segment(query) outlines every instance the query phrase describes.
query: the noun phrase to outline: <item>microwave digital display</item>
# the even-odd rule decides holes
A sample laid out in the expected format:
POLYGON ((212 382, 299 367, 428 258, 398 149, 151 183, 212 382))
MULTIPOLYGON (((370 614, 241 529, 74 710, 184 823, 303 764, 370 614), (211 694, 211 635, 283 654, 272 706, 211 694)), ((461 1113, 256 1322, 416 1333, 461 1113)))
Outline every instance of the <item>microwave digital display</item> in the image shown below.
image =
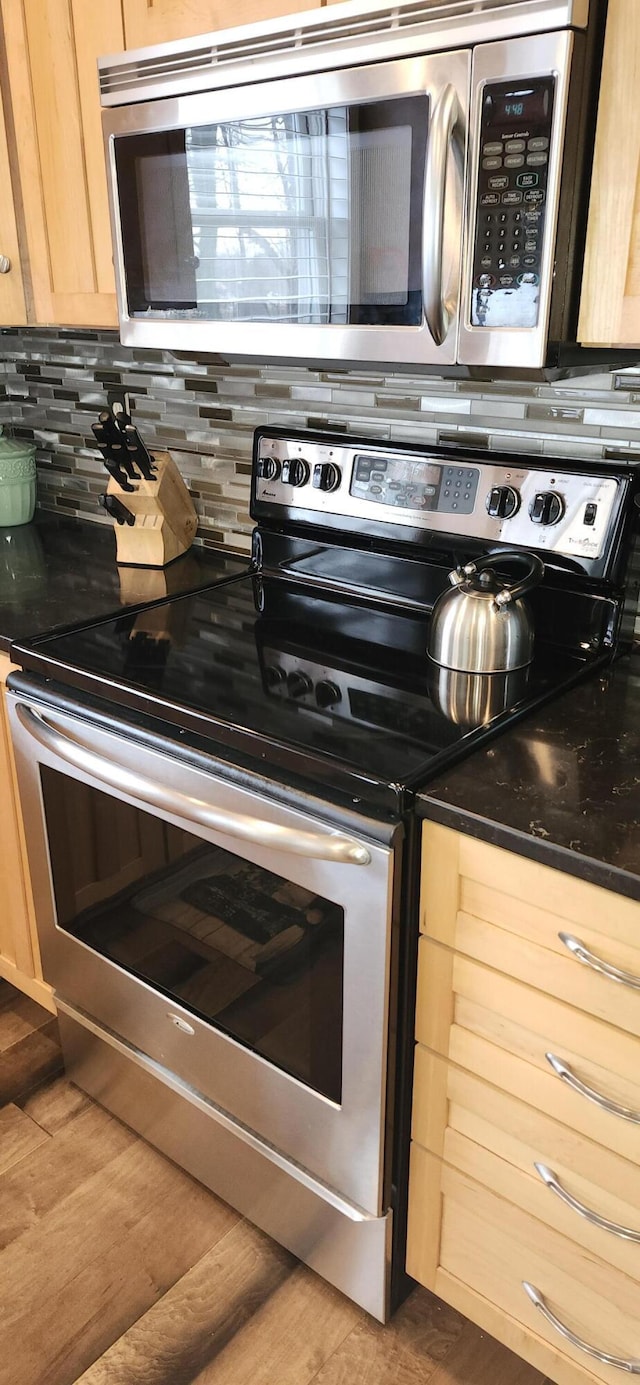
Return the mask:
POLYGON ((487 126, 506 130, 511 127, 519 126, 528 127, 546 121, 549 114, 550 94, 548 86, 541 85, 525 87, 521 85, 511 91, 502 90, 500 96, 488 91, 485 100, 485 118, 487 126))

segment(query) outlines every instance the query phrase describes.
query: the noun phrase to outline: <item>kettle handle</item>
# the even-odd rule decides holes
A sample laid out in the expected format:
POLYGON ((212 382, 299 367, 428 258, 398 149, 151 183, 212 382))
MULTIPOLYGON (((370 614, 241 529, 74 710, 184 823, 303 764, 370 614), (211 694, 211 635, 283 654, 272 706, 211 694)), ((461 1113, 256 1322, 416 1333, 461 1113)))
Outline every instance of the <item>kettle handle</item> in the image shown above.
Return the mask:
POLYGON ((488 568, 496 566, 496 558, 503 562, 513 562, 525 565, 527 570, 521 578, 511 583, 505 583, 502 589, 495 598, 495 604, 500 609, 528 593, 541 582, 544 574, 544 564, 537 554, 523 550, 494 548, 482 555, 476 560, 466 564, 462 570, 465 576, 471 576, 488 568))

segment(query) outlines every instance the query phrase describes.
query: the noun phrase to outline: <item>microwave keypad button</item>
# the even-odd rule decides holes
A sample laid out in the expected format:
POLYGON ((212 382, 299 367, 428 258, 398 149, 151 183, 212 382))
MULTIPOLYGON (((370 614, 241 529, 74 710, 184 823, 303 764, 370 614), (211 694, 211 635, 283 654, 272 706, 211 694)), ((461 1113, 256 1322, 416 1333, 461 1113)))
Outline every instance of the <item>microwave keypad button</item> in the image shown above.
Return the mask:
POLYGON ((533 188, 537 187, 539 180, 539 174, 526 172, 517 175, 516 182, 517 186, 521 188, 533 188))
MULTIPOLYGON (((546 200, 546 193, 540 189, 530 189, 529 191, 525 192, 524 197, 525 202, 539 206, 546 200)), ((537 179, 537 175, 530 175, 528 176, 535 176, 537 179)))
POLYGON ((484 170, 493 170, 501 168, 503 165, 502 158, 497 156, 492 156, 483 159, 482 166, 484 170))
POLYGON ((540 151, 548 149, 549 145, 549 139, 545 137, 533 137, 528 140, 527 145, 528 150, 533 151, 540 151))
POLYGON ((506 154, 514 154, 519 153, 525 150, 526 144, 525 139, 514 139, 506 141, 504 146, 506 154))
POLYGON ((521 263, 521 259, 519 255, 510 255, 508 263, 510 268, 519 268, 521 263))
MULTIPOLYGON (((505 156, 504 163, 505 168, 518 168, 523 166, 525 162, 524 155, 516 154, 505 156)), ((535 157, 542 157, 540 156, 532 156, 535 157)))
POLYGON ((527 267, 535 267, 537 264, 537 257, 533 255, 527 255, 523 257, 523 265, 527 267))
POLYGON ((539 277, 536 273, 530 272, 525 272, 518 276, 518 283, 526 285, 534 286, 539 283, 539 277))
POLYGON ((494 276, 488 273, 483 273, 478 278, 477 283, 479 288, 489 288, 493 286, 495 282, 494 276))
POLYGON ((383 489, 380 485, 372 484, 369 487, 370 494, 381 494, 383 489))
POLYGON ((494 206, 500 203, 500 196, 496 193, 486 193, 481 196, 480 201, 481 206, 494 206))
MULTIPOLYGON (((488 156, 497 155, 501 156, 503 147, 501 142, 497 141, 489 142, 484 144, 482 149, 483 155, 488 156)), ((524 143, 522 147, 524 148, 524 143)))
POLYGON ((503 205, 519 205, 523 200, 523 192, 515 190, 511 190, 502 194, 501 200, 503 205))
POLYGON ((524 245, 524 250, 529 253, 535 252, 538 247, 538 243, 537 239, 530 239, 525 240, 524 245))
POLYGON ((490 269, 492 265, 492 259, 491 255, 484 255, 481 257, 480 264, 482 269, 490 269))
POLYGON ((496 189, 501 190, 509 187, 509 179, 508 175, 496 175, 498 176, 493 176, 488 179, 488 186, 492 189, 496 189))
POLYGON ((513 275, 507 274, 503 274, 499 276, 499 285, 502 287, 510 287, 514 284, 514 279, 513 275))
MULTIPOLYGON (((548 155, 545 153, 529 153, 526 159, 527 166, 543 166, 547 164, 548 160, 548 155)), ((505 159, 505 166, 507 162, 505 159)))

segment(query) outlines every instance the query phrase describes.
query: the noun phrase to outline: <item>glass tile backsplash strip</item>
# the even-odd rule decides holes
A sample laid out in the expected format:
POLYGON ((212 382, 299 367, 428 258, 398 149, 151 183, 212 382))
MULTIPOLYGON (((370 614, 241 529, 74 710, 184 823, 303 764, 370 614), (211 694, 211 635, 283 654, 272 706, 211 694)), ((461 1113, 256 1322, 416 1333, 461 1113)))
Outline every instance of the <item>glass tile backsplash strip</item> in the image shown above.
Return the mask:
POLYGON ((90 429, 98 411, 105 406, 108 391, 128 391, 134 418, 148 445, 169 448, 193 496, 199 518, 199 541, 247 552, 252 525, 248 512, 252 434, 257 424, 324 429, 379 439, 426 444, 452 440, 534 454, 571 456, 593 465, 606 456, 640 464, 640 369, 543 384, 454 381, 421 375, 305 368, 297 365, 226 364, 216 357, 194 359, 183 354, 123 347, 114 332, 0 329, 0 421, 12 435, 36 440, 39 506, 111 524, 97 502, 106 478, 90 429))

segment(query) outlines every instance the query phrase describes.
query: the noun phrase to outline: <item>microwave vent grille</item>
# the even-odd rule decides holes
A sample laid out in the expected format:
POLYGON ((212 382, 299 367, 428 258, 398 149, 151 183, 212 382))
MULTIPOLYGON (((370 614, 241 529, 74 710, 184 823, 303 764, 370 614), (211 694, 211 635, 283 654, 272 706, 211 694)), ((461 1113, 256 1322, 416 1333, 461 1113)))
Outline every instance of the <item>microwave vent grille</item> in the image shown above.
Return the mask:
MULTIPOLYGON (((374 4, 349 7, 349 12, 336 18, 330 10, 315 11, 295 16, 295 25, 290 17, 207 35, 190 40, 99 60, 101 103, 108 106, 246 82, 246 68, 259 60, 266 64, 262 74, 269 77, 312 68, 305 54, 323 53, 322 67, 332 66, 331 54, 337 61, 363 61, 370 40, 379 45, 383 39, 402 41, 403 51, 412 51, 411 38, 415 35, 415 51, 431 47, 438 30, 451 33, 451 25, 481 22, 509 11, 526 10, 531 22, 535 12, 572 11, 576 0, 528 0, 525 7, 521 0, 429 0, 387 5, 374 4)), ((252 81, 259 74, 252 70, 252 81)))

